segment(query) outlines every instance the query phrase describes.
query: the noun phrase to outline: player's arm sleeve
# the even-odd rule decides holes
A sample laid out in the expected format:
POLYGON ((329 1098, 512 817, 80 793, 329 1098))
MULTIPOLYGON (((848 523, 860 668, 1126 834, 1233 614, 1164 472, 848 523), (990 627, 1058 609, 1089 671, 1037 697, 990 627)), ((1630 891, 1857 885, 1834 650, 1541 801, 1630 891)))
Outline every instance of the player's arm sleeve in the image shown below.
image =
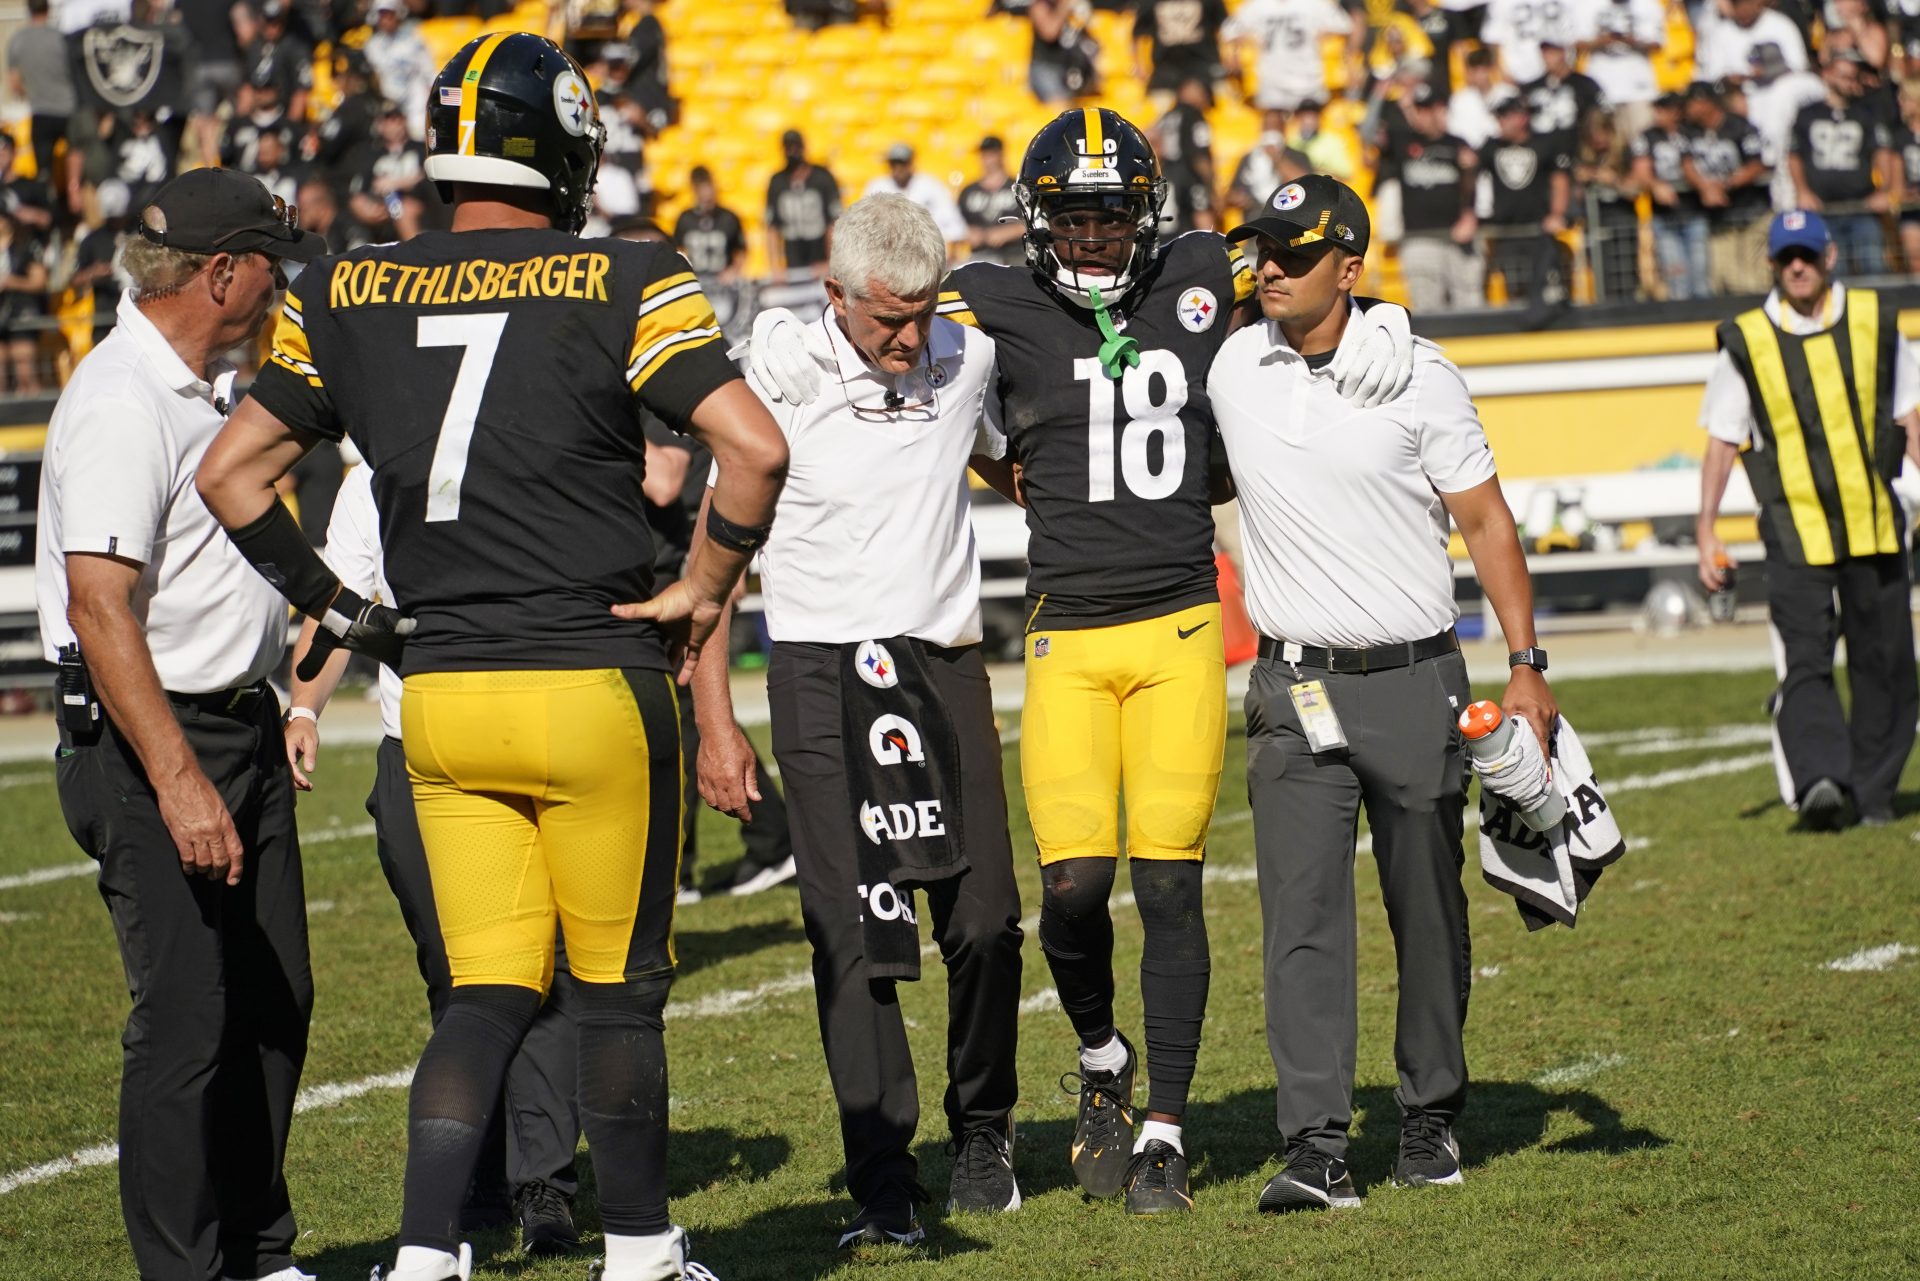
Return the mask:
POLYGON ((646 407, 676 429, 686 424, 699 404, 722 385, 742 376, 725 355, 726 347, 716 316, 685 259, 675 253, 661 255, 655 277, 643 287, 626 373, 630 388, 646 407))
POLYGON ((155 537, 167 506, 174 462, 168 455, 165 439, 148 412, 132 402, 100 396, 89 401, 62 422, 52 462, 62 498, 59 531, 55 531, 63 552, 110 555, 145 564, 152 561, 155 537))
POLYGON ((1493 453, 1460 371, 1450 363, 1438 358, 1422 359, 1415 373, 1415 394, 1412 399, 1417 451, 1424 472, 1436 490, 1444 494, 1463 492, 1496 476, 1493 453))
POLYGON ((322 373, 315 365, 307 329, 309 308, 305 292, 322 284, 322 270, 309 266, 287 291, 274 335, 271 353, 252 384, 250 396, 288 427, 337 442, 344 433, 322 373))
POLYGON ((363 464, 352 469, 343 480, 330 516, 322 558, 347 589, 369 600, 377 600, 382 560, 377 528, 377 512, 370 481, 371 470, 363 464))
POLYGON ((1256 281, 1252 266, 1242 251, 1242 242, 1227 242, 1227 254, 1233 288, 1233 300, 1236 305, 1253 296, 1256 288, 1256 281))
POLYGON ((979 329, 980 324, 962 287, 962 272, 957 270, 949 273, 941 288, 936 304, 936 314, 950 320, 979 329))
POLYGON ((1916 358, 1913 348, 1904 335, 1897 336, 1893 395, 1893 418, 1903 418, 1920 406, 1920 362, 1916 358))
POLYGON ((1715 364, 1707 382, 1698 422, 1711 437, 1744 449, 1752 439, 1755 423, 1749 389, 1728 354, 1722 350, 1716 355, 1715 364))
POLYGON ((990 366, 983 386, 975 438, 972 453, 996 460, 1006 458, 1009 443, 1004 428, 1004 410, 999 388, 997 360, 990 366))

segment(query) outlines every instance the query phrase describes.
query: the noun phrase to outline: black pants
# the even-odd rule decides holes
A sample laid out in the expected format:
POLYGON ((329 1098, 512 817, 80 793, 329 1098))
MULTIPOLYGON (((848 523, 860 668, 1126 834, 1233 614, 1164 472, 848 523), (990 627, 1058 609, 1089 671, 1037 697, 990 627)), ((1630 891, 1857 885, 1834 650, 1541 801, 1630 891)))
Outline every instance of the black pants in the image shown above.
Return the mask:
MULTIPOLYGON (((781 864, 792 854, 792 842, 785 802, 756 750, 755 755, 756 782, 763 799, 752 806, 753 821, 740 825, 745 851, 733 883, 740 884, 759 871, 781 864)), ((679 882, 682 889, 694 887, 698 848, 698 820, 703 804, 699 795, 697 765, 700 740, 690 687, 676 685, 684 766, 683 829, 679 882)))
POLYGON ((56 774, 63 815, 80 847, 100 862, 99 889, 112 918, 133 1003, 124 1034, 119 1129, 121 1202, 129 1241, 142 1281, 205 1281, 266 1275, 290 1265, 296 1231, 283 1170, 288 1131, 306 1051, 313 997, 300 855, 277 703, 263 684, 233 711, 210 711, 177 699, 173 708, 195 757, 231 812, 246 858, 238 886, 184 873, 147 776, 131 746, 109 722, 93 744, 62 743, 56 774))
MULTIPOLYGON (((863 1205, 888 1180, 914 1178, 917 1167, 909 1148, 919 1121, 918 1089, 894 982, 866 979, 860 909, 856 830, 844 755, 866 747, 842 742, 838 646, 782 642, 774 646, 768 675, 774 753, 787 788, 802 909, 813 958, 816 999, 827 1063, 840 1113, 849 1192, 863 1205)), ((977 646, 951 650, 929 648, 935 684, 952 719, 960 747, 968 872, 924 892, 948 977, 949 1009, 945 1109, 952 1131, 1005 1121, 1017 1098, 1015 1050, 1023 936, 1007 820, 1001 756, 984 662, 977 646)))
MULTIPOLYGON (((534 1181, 546 1182, 571 1197, 577 1190, 575 1158, 581 1131, 578 1117, 575 1016, 578 1000, 572 976, 566 970, 564 939, 557 940, 553 988, 510 1065, 503 1093, 504 1108, 498 1110, 472 1183, 477 1190, 505 1180, 513 1189, 534 1181)), ((402 743, 389 736, 378 747, 376 778, 366 806, 376 823, 378 856, 415 946, 418 969, 426 983, 432 1022, 438 1027, 453 985, 440 933, 428 866, 418 827, 402 743)))
POLYGON ((1366 807, 1382 894, 1395 945, 1399 986, 1395 1044, 1400 1105, 1453 1118, 1464 1104, 1468 1077, 1462 1041, 1471 974, 1466 901, 1461 879, 1466 767, 1454 719, 1471 698, 1464 659, 1453 652, 1405 667, 1363 674, 1336 674, 1259 659, 1246 697, 1249 798, 1253 816, 1262 918, 1267 1032, 1278 1079, 1276 1121, 1285 1146, 1305 1142, 1339 1157, 1346 1152, 1357 1044, 1356 927, 1353 880, 1358 813, 1366 807), (1321 680, 1349 744, 1345 750, 1312 753, 1287 690, 1297 680, 1321 680))
POLYGON ((1777 743, 1796 802, 1820 778, 1830 778, 1849 790, 1862 816, 1890 816, 1898 780, 1913 744, 1920 699, 1917 695, 1907 556, 1897 554, 1853 558, 1822 567, 1791 565, 1772 555, 1765 561, 1770 614, 1784 654, 1774 713, 1777 743), (1846 637, 1852 706, 1851 724, 1843 714, 1832 673, 1836 636, 1846 637))
POLYGON ((66 188, 61 176, 54 173, 54 155, 56 144, 67 136, 69 117, 33 114, 30 124, 30 139, 35 159, 38 179, 46 185, 57 205, 64 205, 66 188))

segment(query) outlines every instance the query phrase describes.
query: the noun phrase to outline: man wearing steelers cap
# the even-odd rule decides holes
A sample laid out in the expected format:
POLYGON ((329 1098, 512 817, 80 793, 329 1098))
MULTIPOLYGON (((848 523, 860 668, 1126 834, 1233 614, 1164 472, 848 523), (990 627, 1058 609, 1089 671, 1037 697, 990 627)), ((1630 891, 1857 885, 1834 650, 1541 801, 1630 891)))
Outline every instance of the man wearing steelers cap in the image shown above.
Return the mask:
POLYGON ((1262 905, 1266 1011, 1284 1163, 1258 1199, 1264 1213, 1358 1205, 1346 1160, 1356 1051, 1354 868, 1357 817, 1365 807, 1401 983, 1395 1050, 1403 1115, 1393 1181, 1408 1185, 1460 1183, 1463 1170, 1451 1127, 1466 1099, 1467 1075, 1462 1036, 1470 978, 1466 902, 1460 879, 1467 768, 1453 720, 1471 698, 1457 636, 1447 519, 1459 527, 1509 644, 1512 677, 1501 703, 1543 734, 1557 713, 1535 637, 1527 567, 1487 441, 1460 372, 1432 344, 1416 339, 1412 379, 1404 393, 1371 408, 1340 398, 1328 371, 1355 331, 1353 297, 1370 239, 1369 211, 1350 187, 1317 174, 1283 185, 1233 237, 1247 243, 1261 316, 1224 342, 1207 380, 1241 508, 1248 614, 1262 637, 1246 700, 1248 777, 1262 905))

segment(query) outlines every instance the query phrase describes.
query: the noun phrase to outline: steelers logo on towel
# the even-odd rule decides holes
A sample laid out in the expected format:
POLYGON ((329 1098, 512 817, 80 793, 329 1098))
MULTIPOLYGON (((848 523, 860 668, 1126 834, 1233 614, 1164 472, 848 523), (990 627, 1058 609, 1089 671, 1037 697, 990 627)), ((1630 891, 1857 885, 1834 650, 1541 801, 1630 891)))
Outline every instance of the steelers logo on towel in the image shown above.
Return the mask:
POLYGON ((896 687, 898 683, 898 676, 890 653, 883 644, 870 640, 861 642, 856 652, 855 666, 858 677, 871 686, 884 689, 896 687))
POLYGON ((1272 200, 1272 207, 1279 211, 1289 211, 1301 205, 1305 199, 1305 191, 1297 182, 1286 186, 1276 193, 1272 200))
POLYGON ((1216 296, 1208 289, 1197 287, 1181 293, 1176 306, 1177 315, 1181 324, 1191 332, 1201 333, 1212 327, 1219 313, 1216 296))

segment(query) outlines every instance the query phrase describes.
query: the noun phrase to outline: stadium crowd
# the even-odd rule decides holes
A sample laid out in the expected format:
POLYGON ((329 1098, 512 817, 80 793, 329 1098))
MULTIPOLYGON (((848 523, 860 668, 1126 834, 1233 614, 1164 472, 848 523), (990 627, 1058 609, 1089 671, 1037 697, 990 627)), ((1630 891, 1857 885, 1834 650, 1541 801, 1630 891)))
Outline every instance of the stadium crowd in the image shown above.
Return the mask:
MULTIPOLYGON (((1032 24, 1030 89, 1041 102, 1095 101, 1103 90, 1091 8, 1133 12, 1131 65, 1161 114, 1148 125, 1170 183, 1162 230, 1232 226, 1282 181, 1319 171, 1372 188, 1382 246, 1397 259, 1409 301, 1421 313, 1499 304, 1683 300, 1764 288, 1763 228, 1774 210, 1823 209, 1851 276, 1909 273, 1920 263, 1920 133, 1920 17, 1882 0, 1610 0, 1441 6, 1422 0, 992 0, 990 8, 1032 24), (1261 111, 1262 132, 1246 155, 1215 157, 1209 116, 1231 94, 1261 111)), ((173 173, 213 162, 257 175, 337 250, 443 226, 448 213, 422 171, 427 94, 436 62, 421 20, 505 12, 500 0, 34 0, 6 47, 13 127, 0 133, 0 393, 42 394, 112 321, 130 213, 173 173)), ((630 228, 657 213, 647 145, 678 118, 656 0, 571 0, 546 16, 588 70, 610 132, 588 235, 630 228)), ((819 274, 846 191, 797 130, 786 132, 759 219, 742 219, 708 170, 659 175, 662 187, 694 197, 669 231, 722 303, 739 292, 751 255, 747 227, 764 221, 770 271, 819 274)), ((959 256, 1019 257, 1007 141, 987 136, 975 157, 919 156, 906 137, 886 152, 887 172, 865 190, 899 190, 930 211, 959 256), (939 175, 971 169, 979 178, 956 194, 939 175)), ((790 3, 798 28, 886 15, 885 3, 790 3)))

